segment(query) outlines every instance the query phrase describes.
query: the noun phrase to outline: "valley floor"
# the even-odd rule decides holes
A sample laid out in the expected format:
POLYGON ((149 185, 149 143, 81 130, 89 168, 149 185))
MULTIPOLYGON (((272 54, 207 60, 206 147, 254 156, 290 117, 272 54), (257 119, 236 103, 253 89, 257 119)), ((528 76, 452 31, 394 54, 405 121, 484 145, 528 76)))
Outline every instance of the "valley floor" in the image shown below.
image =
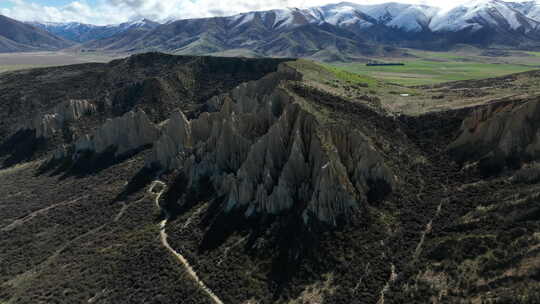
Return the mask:
POLYGON ((26 69, 59 66, 85 63, 100 62, 107 62, 117 58, 121 58, 123 56, 113 55, 109 56, 104 54, 78 53, 66 51, 67 52, 34 52, 12 53, 0 53, 0 73, 8 71, 12 71, 26 69))
POLYGON ((471 47, 451 52, 433 52, 418 50, 408 50, 409 56, 394 58, 367 58, 367 60, 389 63, 395 62, 404 63, 404 66, 367 66, 363 63, 335 63, 334 65, 344 70, 402 85, 427 85, 453 81, 487 78, 528 71, 540 68, 540 53, 534 52, 512 51, 500 51, 504 54, 490 55, 489 51, 480 50, 471 47))

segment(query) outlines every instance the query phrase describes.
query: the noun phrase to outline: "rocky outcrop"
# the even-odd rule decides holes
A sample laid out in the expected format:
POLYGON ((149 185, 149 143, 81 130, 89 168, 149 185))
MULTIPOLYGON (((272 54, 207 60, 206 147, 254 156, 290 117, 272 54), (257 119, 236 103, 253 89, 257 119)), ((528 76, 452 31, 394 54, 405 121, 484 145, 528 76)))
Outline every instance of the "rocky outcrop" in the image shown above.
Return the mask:
POLYGON ((172 169, 181 167, 186 155, 186 151, 191 148, 191 126, 185 115, 180 111, 176 111, 171 116, 169 120, 163 126, 161 135, 155 144, 151 155, 147 161, 148 165, 158 164, 161 168, 172 169))
POLYGON ((135 110, 127 113, 120 117, 108 120, 91 135, 86 135, 79 139, 75 144, 75 152, 88 151, 96 153, 102 153, 111 148, 115 148, 115 154, 120 155, 125 153, 153 143, 159 138, 159 129, 149 119, 143 110, 135 110))
MULTIPOLYGON (((248 217, 260 214, 279 214, 292 210, 301 215, 306 223, 315 220, 333 224, 364 209, 373 193, 385 194, 395 187, 394 177, 375 148, 371 144, 370 139, 357 130, 346 129, 340 125, 330 125, 312 113, 312 109, 306 102, 289 91, 284 83, 300 79, 295 70, 282 67, 278 72, 272 73, 259 80, 243 83, 228 93, 211 98, 204 107, 207 111, 190 121, 179 109, 172 113, 168 120, 158 126, 151 122, 143 110, 131 111, 120 117, 108 120, 94 132, 81 137, 71 147, 63 146, 55 151, 53 159, 61 159, 73 153, 75 159, 83 151, 98 153, 113 151, 118 155, 152 145, 145 165, 166 170, 181 170, 188 180, 187 188, 199 192, 201 186, 210 184, 217 196, 225 198, 226 211, 240 210, 248 217)), ((83 112, 73 105, 73 111, 65 111, 61 114, 64 121, 75 119, 83 112)))
POLYGON ((461 162, 481 160, 495 166, 502 166, 507 163, 518 163, 540 158, 540 100, 532 100, 524 103, 499 104, 491 105, 473 111, 463 122, 459 136, 449 147, 449 151, 454 158, 461 162))
MULTIPOLYGON (((281 69, 280 72, 270 74, 260 80, 243 83, 234 89, 230 93, 211 98, 207 103, 207 108, 211 111, 202 113, 198 118, 188 122, 184 114, 180 111, 174 112, 162 128, 160 138, 156 143, 150 157, 147 161, 148 166, 156 165, 166 169, 173 169, 184 166, 178 160, 191 153, 204 153, 215 152, 216 146, 220 144, 221 154, 213 158, 223 166, 229 166, 225 162, 225 155, 236 154, 241 150, 246 150, 252 141, 267 132, 268 128, 275 122, 282 113, 284 105, 291 102, 290 97, 282 90, 277 88, 280 82, 285 79, 295 79, 299 76, 292 71, 281 69)), ((240 154, 246 154, 246 151, 240 154)))
POLYGON ((341 127, 325 125, 303 108, 281 84, 282 80, 295 79, 294 74, 283 71, 268 76, 260 80, 242 84, 227 95, 211 99, 208 108, 217 110, 211 113, 207 112, 190 121, 180 112, 175 112, 163 126, 159 140, 155 143, 151 155, 147 161, 147 166, 157 166, 167 170, 178 169, 183 171, 189 179, 188 188, 197 189, 202 179, 210 180, 217 194, 226 198, 226 210, 242 209, 247 217, 259 214, 278 214, 293 209, 300 211, 306 222, 315 219, 325 222, 335 224, 340 217, 345 217, 361 210, 368 201, 368 193, 378 191, 375 185, 387 185, 382 191, 390 191, 394 186, 394 178, 376 149, 371 146, 369 139, 358 131, 346 130, 341 127))
MULTIPOLYGON (((204 107, 207 111, 190 120, 179 110, 174 111, 166 121, 157 126, 147 116, 143 110, 131 111, 120 117, 108 120, 91 134, 83 135, 71 147, 63 146, 54 151, 53 159, 61 159, 72 154, 75 159, 84 151, 99 153, 114 151, 117 156, 152 144, 152 149, 147 157, 146 166, 166 170, 181 170, 188 181, 187 186, 189 190, 200 191, 202 185, 208 186, 208 180, 216 196, 225 198, 226 211, 240 210, 248 217, 260 214, 279 214, 293 210, 302 216, 306 223, 315 220, 333 224, 362 210, 369 201, 373 193, 386 194, 394 188, 395 184, 393 175, 367 136, 354 129, 346 129, 341 125, 328 124, 324 118, 317 118, 306 101, 290 92, 285 84, 299 79, 298 73, 294 70, 282 67, 276 72, 268 75, 259 80, 243 83, 228 93, 211 98, 204 107)), ((73 104, 73 111, 62 111, 63 121, 76 119, 84 112, 73 104)))
MULTIPOLYGON (((152 144, 152 148, 145 165, 166 170, 181 170, 188 179, 187 188, 199 192, 201 186, 209 182, 217 197, 225 197, 225 210, 242 210, 247 217, 263 214, 279 214, 292 210, 301 215, 306 223, 316 220, 332 224, 361 211, 369 201, 371 194, 376 193, 385 194, 395 187, 394 177, 367 136, 354 129, 346 129, 340 125, 328 124, 310 112, 312 108, 306 102, 289 91, 284 82, 299 79, 295 70, 282 69, 259 80, 241 84, 229 93, 211 98, 205 107, 208 111, 191 120, 179 110, 174 111, 168 120, 158 126, 151 122, 143 110, 131 111, 120 117, 108 120, 92 134, 88 134, 78 139, 72 147, 61 146, 54 154, 53 159, 61 159, 73 153, 76 159, 81 152, 87 151, 98 153, 114 151, 117 156, 152 144)), ((74 119, 78 114, 62 114, 67 119, 74 119)))
POLYGON ((59 104, 47 113, 38 115, 32 119, 30 123, 23 128, 26 129, 35 130, 37 138, 49 138, 62 129, 67 122, 71 122, 79 120, 84 115, 88 115, 96 112, 96 106, 87 100, 69 100, 59 104))
POLYGON ((221 184, 220 192, 228 197, 227 208, 231 209, 240 206, 245 206, 247 216, 257 213, 265 213, 276 214, 292 208, 301 208, 306 222, 313 218, 335 224, 340 216, 346 216, 362 208, 366 203, 371 181, 380 180, 385 182, 391 187, 394 183, 390 172, 377 152, 369 146, 368 140, 362 134, 334 128, 325 128, 310 114, 306 112, 295 103, 287 107, 282 117, 265 135, 255 142, 237 173, 228 175, 225 183, 221 184))

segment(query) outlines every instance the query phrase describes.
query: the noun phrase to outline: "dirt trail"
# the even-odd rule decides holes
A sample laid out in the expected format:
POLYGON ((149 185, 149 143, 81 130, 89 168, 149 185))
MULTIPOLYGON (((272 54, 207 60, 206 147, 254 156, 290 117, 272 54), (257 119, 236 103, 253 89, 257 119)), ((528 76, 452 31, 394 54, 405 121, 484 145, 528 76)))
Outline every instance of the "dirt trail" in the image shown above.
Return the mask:
MULTIPOLYGON (((166 226, 168 222, 169 216, 165 210, 165 219, 160 222, 160 239, 162 244, 177 260, 181 262, 187 271, 189 275, 199 286, 212 300, 216 304, 224 304, 215 294, 199 277, 186 258, 170 246, 168 240, 168 236, 166 232, 166 226)), ((163 210, 159 202, 161 195, 165 192, 166 188, 166 184, 160 181, 156 180, 151 185, 148 192, 155 195, 155 205, 161 210, 163 210), (155 187, 159 185, 162 188, 157 192, 154 191, 155 187)))
POLYGON ((15 220, 10 224, 2 228, 0 231, 5 232, 12 230, 18 227, 23 225, 27 222, 31 220, 35 217, 39 215, 47 213, 48 211, 59 207, 68 205, 76 203, 79 201, 88 197, 88 195, 87 195, 68 201, 64 201, 35 211, 21 218, 15 220))
POLYGON ((435 218, 439 216, 439 215, 442 210, 443 205, 446 201, 442 201, 438 206, 437 210, 435 214, 430 220, 426 226, 425 230, 422 233, 421 238, 415 250, 414 257, 413 255, 414 261, 418 259, 422 251, 425 238, 427 234, 431 233, 431 232, 433 228, 433 222, 435 218))
MULTIPOLYGON (((5 283, 7 285, 16 285, 16 282, 19 281, 30 280, 34 276, 35 276, 48 266, 63 253, 67 249, 86 237, 99 232, 111 224, 103 224, 80 235, 68 241, 59 248, 50 256, 45 260, 41 263, 36 266, 32 269, 18 275, 13 278, 5 283)), ((128 207, 124 202, 121 209, 115 216, 112 223, 118 222, 124 214, 128 207)), ((33 212, 34 216, 50 209, 55 208, 59 206, 66 205, 66 203, 61 203, 33 212)), ((23 225, 30 219, 27 219, 29 215, 28 216, 13 223, 11 225, 23 225)), ((72 203, 86 197, 81 197, 67 203, 72 203)), ((137 202, 141 201, 146 197, 144 197, 137 202)), ((6 229, 10 226, 3 228, 6 229)))
POLYGON ((182 230, 188 228, 188 227, 192 222, 193 218, 199 216, 202 211, 207 205, 208 204, 202 204, 186 221, 182 227, 182 230))
POLYGON ((384 304, 385 302, 385 295, 389 290, 392 282, 394 282, 397 278, 396 268, 394 264, 392 262, 391 267, 391 271, 389 279, 386 284, 381 291, 379 299, 377 303, 378 304, 384 304))
POLYGON ((247 240, 248 236, 244 236, 246 237, 243 237, 239 240, 233 244, 225 248, 222 255, 220 259, 216 264, 219 265, 221 265, 227 257, 230 250, 238 246, 247 240))

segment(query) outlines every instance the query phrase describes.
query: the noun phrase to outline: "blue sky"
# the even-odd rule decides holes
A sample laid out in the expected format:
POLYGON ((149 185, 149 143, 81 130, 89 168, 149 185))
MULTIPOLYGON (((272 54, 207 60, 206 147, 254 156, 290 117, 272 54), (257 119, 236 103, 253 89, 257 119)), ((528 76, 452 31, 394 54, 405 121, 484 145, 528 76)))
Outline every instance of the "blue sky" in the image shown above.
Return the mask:
MULTIPOLYGON (((174 19, 194 18, 230 15, 249 11, 275 9, 290 7, 304 8, 339 2, 345 0, 0 0, 0 14, 24 21, 61 22, 70 22, 74 21, 101 25, 119 23, 137 19, 146 18, 161 22, 174 19)), ((420 4, 425 4, 442 7, 446 9, 459 4, 485 0, 349 0, 347 1, 365 4, 373 4, 387 2, 400 2, 420 4)))
MULTIPOLYGON (((67 5, 72 2, 74 1, 72 0, 35 0, 31 2, 34 2, 40 5, 47 6, 53 6, 58 7, 67 5)), ((15 6, 13 5, 15 4, 11 1, 7 0, 0 0, 0 7, 3 8, 7 8, 15 6)), ((95 4, 97 0, 85 0, 90 4, 95 4)))
POLYGON ((11 7, 14 5, 10 2, 4 1, 0 1, 0 8, 4 8, 11 7))

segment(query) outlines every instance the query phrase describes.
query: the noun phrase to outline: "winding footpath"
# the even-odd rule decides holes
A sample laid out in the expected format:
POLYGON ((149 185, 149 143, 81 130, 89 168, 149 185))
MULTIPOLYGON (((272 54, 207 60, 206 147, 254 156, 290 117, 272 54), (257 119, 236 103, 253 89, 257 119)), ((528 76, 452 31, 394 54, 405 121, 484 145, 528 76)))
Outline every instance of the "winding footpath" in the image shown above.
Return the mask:
POLYGON ((216 304, 224 304, 206 284, 199 278, 197 274, 184 256, 171 247, 168 241, 168 236, 166 232, 166 226, 169 220, 169 216, 166 211, 161 208, 159 201, 162 195, 165 191, 167 187, 166 184, 156 179, 151 185, 148 191, 151 194, 155 195, 155 199, 154 197, 156 207, 164 211, 165 215, 165 219, 160 222, 160 239, 162 244, 184 267, 187 271, 189 275, 197 284, 212 300, 216 304), (161 188, 158 192, 154 191, 157 186, 161 188))
POLYGON ((397 279, 397 275, 395 266, 392 262, 391 265, 391 273, 389 278, 387 282, 383 288, 380 293, 380 296, 378 301, 377 304, 384 304, 385 302, 385 297, 386 293, 390 290, 391 284, 397 279))
POLYGON ((10 224, 0 229, 0 231, 5 232, 12 230, 18 227, 23 225, 27 222, 40 215, 45 214, 49 211, 56 208, 77 203, 77 202, 88 197, 88 194, 75 199, 54 204, 38 210, 32 212, 21 218, 15 220, 10 224))
POLYGON ((443 204, 447 203, 445 198, 438 206, 435 214, 430 220, 427 224, 425 229, 424 230, 421 235, 421 238, 415 250, 414 257, 413 255, 414 260, 417 260, 422 252, 422 251, 426 236, 432 231, 433 227, 433 222, 435 218, 439 216, 439 215, 442 210, 443 204))

